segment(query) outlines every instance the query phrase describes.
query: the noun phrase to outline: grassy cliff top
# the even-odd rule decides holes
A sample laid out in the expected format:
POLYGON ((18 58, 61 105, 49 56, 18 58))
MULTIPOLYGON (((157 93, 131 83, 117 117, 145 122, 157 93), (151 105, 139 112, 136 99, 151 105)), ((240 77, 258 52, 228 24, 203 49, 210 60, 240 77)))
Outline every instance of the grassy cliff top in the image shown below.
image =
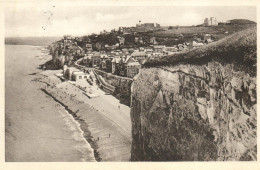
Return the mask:
POLYGON ((256 36, 257 38, 256 31, 257 33, 256 27, 251 27, 253 28, 246 29, 239 32, 235 33, 220 40, 193 50, 183 52, 174 54, 175 55, 164 56, 160 58, 152 60, 147 61, 144 66, 145 67, 170 66, 181 64, 192 64, 201 65, 211 61, 217 61, 223 64, 228 63, 226 64, 234 63, 235 69, 247 72, 252 75, 256 75, 256 64, 257 66, 256 60, 257 56, 256 51, 256 36))

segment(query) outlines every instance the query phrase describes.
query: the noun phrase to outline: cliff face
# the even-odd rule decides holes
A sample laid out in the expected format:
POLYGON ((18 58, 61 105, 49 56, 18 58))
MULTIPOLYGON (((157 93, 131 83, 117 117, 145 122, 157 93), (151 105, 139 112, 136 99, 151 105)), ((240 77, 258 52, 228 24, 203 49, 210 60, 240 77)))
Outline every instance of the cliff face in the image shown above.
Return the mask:
POLYGON ((248 75, 246 72, 233 70, 234 64, 229 64, 225 65, 212 61, 203 65, 196 65, 182 64, 170 67, 162 67, 142 69, 139 74, 135 77, 132 85, 131 110, 132 132, 132 161, 147 161, 151 160, 166 161, 184 161, 237 160, 256 160, 256 133, 257 129, 256 110, 256 77, 248 75))

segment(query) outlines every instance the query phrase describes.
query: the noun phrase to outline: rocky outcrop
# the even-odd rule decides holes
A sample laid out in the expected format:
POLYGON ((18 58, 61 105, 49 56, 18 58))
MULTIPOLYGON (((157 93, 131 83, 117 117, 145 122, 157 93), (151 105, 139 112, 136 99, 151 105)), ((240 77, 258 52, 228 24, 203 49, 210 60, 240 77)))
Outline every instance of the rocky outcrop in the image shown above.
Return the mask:
POLYGON ((132 144, 132 161, 200 161, 223 160, 256 160, 256 134, 257 130, 256 109, 256 77, 250 75, 243 71, 237 71, 233 70, 234 64, 228 64, 224 65, 212 60, 208 64, 200 65, 181 64, 169 67, 162 66, 155 68, 146 68, 141 70, 139 74, 134 79, 132 87, 131 107, 132 135, 133 139, 132 144))

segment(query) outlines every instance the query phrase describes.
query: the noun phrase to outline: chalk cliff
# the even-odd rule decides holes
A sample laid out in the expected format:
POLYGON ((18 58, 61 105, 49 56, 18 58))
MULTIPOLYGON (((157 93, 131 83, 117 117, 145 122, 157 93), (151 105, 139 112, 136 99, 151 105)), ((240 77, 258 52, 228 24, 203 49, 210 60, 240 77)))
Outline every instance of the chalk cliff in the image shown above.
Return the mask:
POLYGON ((256 136, 257 130, 256 99, 256 28, 250 30, 246 30, 203 48, 194 50, 180 55, 169 56, 157 62, 148 62, 138 75, 134 79, 131 89, 131 102, 132 140, 132 161, 201 161, 224 160, 256 160, 257 145, 256 136))

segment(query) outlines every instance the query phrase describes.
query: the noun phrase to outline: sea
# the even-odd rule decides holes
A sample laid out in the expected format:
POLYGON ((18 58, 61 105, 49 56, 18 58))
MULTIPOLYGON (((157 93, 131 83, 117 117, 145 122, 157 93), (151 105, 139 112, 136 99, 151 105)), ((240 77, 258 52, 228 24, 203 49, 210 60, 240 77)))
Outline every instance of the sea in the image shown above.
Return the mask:
POLYGON ((94 152, 90 145, 83 136, 83 132, 80 128, 79 123, 75 121, 73 117, 58 103, 41 91, 44 84, 38 83, 32 81, 42 70, 38 69, 38 66, 52 57, 42 52, 43 47, 39 46, 21 45, 6 45, 5 48, 5 162, 68 162, 91 161, 95 161, 94 152))

